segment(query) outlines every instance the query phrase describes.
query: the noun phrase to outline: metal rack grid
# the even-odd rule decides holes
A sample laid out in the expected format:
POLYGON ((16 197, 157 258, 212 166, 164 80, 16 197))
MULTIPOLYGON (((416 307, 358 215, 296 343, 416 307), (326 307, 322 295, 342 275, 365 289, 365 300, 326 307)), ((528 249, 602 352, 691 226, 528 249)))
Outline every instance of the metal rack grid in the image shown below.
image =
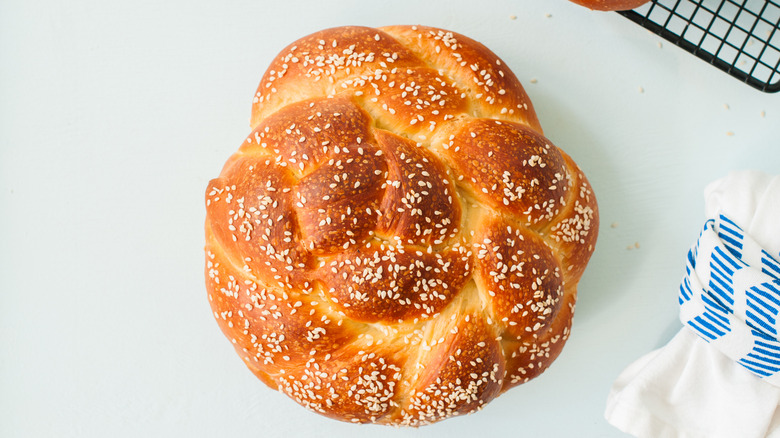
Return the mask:
POLYGON ((620 14, 736 78, 763 92, 772 93, 780 91, 780 0, 654 0, 634 10, 619 12, 620 14))

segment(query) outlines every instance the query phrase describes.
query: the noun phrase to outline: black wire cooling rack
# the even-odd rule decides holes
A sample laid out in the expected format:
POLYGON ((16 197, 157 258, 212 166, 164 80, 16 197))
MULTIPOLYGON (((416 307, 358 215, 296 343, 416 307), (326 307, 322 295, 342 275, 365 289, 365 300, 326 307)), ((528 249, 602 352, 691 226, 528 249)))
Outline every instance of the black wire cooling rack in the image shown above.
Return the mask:
POLYGON ((772 93, 780 91, 780 0, 654 0, 636 9, 619 13, 625 17, 738 79, 763 92, 772 93))

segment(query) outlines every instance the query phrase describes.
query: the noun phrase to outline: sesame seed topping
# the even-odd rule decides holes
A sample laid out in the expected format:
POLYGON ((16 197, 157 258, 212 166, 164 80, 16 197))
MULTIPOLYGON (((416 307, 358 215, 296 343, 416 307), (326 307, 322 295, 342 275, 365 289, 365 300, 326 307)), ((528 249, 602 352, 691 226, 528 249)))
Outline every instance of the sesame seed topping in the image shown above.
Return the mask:
POLYGON ((387 422, 417 426, 478 410, 507 387, 529 380, 546 368, 570 333, 568 325, 582 263, 570 257, 592 251, 599 222, 593 192, 584 177, 559 150, 524 121, 533 119, 533 109, 509 69, 494 55, 449 31, 413 26, 373 30, 366 27, 324 31, 294 43, 273 61, 253 98, 255 128, 207 192, 207 297, 218 323, 248 365, 290 397, 312 410, 356 423, 387 422))

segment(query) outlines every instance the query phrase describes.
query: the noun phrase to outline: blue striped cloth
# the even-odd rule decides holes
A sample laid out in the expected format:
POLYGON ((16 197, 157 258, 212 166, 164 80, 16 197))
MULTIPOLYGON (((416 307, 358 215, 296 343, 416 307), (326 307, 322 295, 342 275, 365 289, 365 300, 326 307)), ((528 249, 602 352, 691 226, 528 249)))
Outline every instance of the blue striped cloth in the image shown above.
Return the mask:
POLYGON ((766 382, 780 386, 780 337, 778 336, 780 303, 780 254, 770 254, 762 248, 734 222, 723 214, 706 222, 698 240, 688 253, 686 273, 679 290, 680 319, 702 338, 766 382))

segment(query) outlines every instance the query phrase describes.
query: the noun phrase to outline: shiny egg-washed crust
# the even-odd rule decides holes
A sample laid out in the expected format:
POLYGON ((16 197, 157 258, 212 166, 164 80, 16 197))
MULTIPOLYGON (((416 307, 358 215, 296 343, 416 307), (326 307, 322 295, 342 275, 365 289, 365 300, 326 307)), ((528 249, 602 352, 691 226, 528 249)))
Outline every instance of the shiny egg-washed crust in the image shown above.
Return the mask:
POLYGON ((395 26, 383 28, 345 27, 325 30, 298 40, 279 54, 261 80, 252 109, 252 133, 206 189, 206 277, 209 300, 220 327, 253 373, 270 387, 279 390, 307 408, 344 421, 418 426, 478 410, 497 395, 542 373, 558 355, 569 334, 578 282, 594 248, 598 227, 597 204, 588 181, 572 159, 544 137, 530 101, 516 77, 494 53, 469 38, 443 30, 419 26, 395 26))
POLYGON ((593 10, 606 11, 620 11, 633 9, 651 1, 649 0, 569 0, 575 3, 589 8, 593 10))

